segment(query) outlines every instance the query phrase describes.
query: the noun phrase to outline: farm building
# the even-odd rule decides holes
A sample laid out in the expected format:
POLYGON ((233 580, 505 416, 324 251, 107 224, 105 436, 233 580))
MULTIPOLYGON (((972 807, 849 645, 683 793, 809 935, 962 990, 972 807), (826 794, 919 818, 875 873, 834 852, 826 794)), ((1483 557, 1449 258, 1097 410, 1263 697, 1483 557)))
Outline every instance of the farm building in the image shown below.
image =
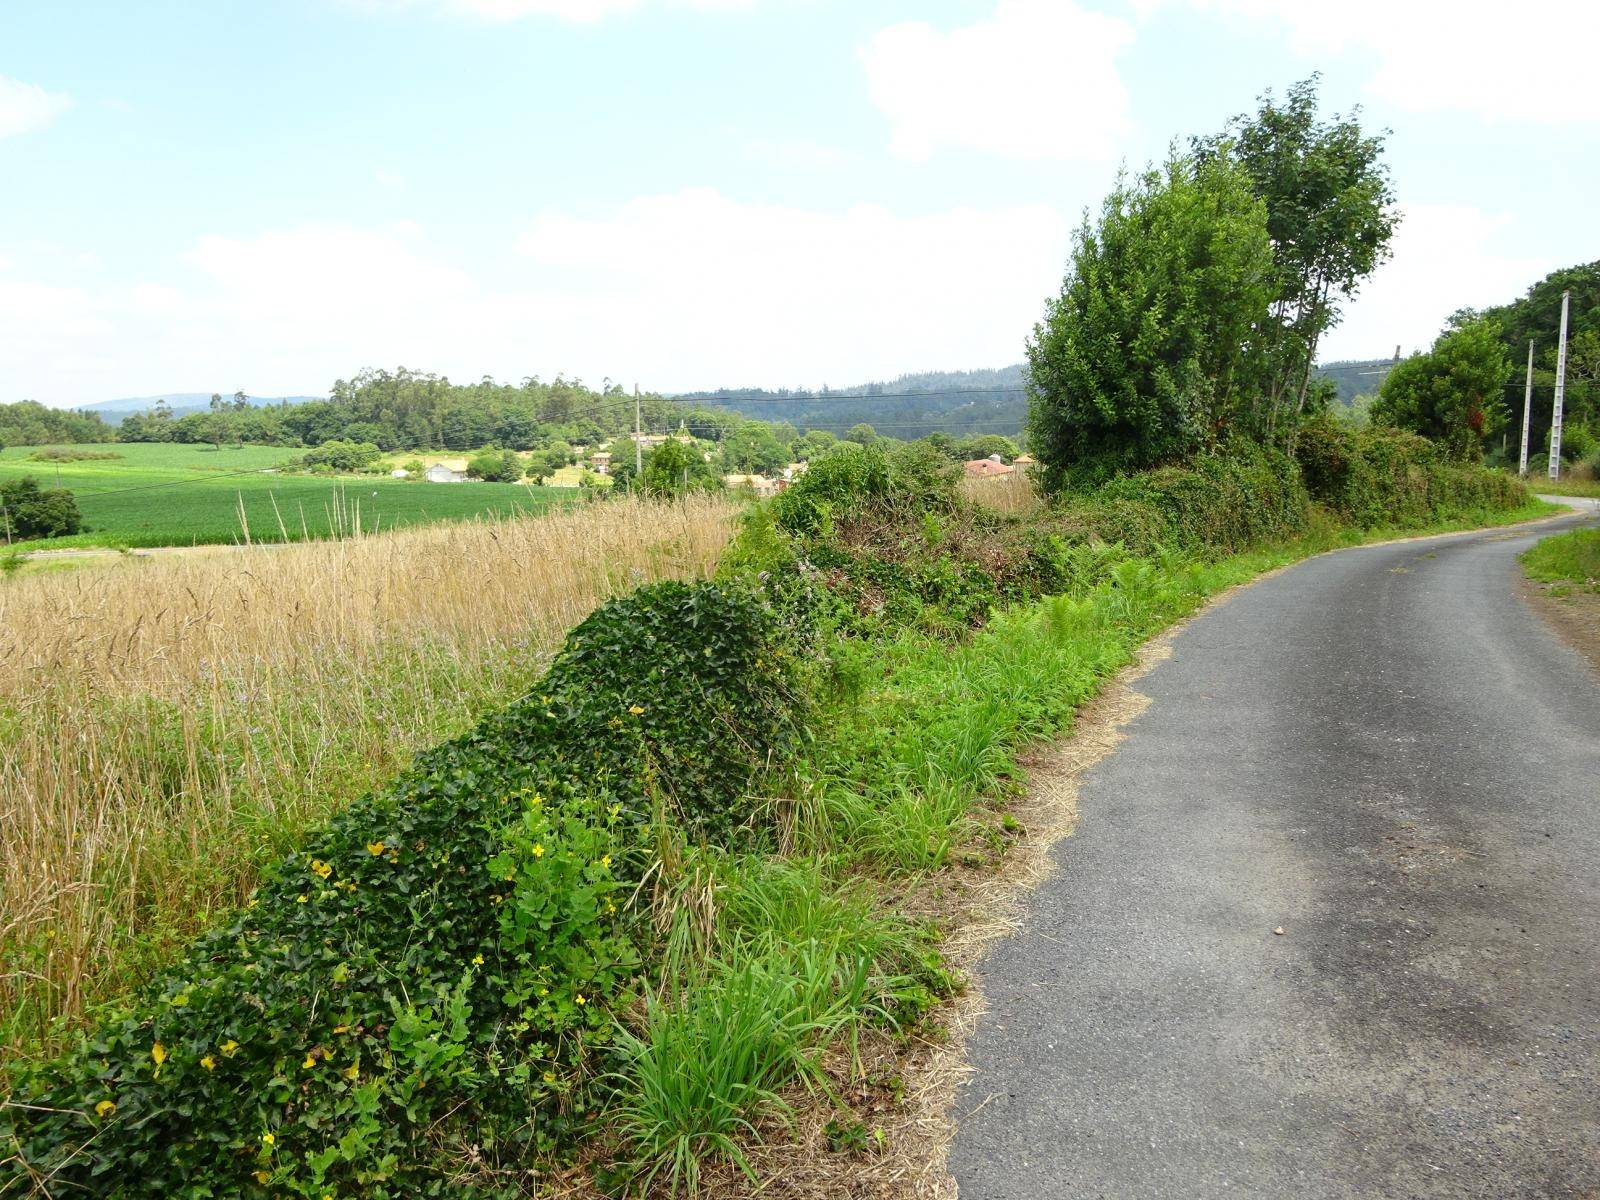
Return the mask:
POLYGON ((428 482, 439 483, 458 483, 467 481, 467 475, 463 472, 454 470, 443 464, 434 464, 427 469, 425 477, 428 482))

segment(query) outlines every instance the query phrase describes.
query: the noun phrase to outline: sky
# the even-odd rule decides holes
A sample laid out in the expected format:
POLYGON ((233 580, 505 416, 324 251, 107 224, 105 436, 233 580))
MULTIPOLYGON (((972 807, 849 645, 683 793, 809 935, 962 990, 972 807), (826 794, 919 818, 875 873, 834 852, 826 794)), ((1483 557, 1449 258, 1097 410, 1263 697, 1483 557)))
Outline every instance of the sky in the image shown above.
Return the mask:
POLYGON ((662 391, 718 387, 844 385, 921 370, 996 367, 1018 362, 1047 297, 1060 289, 1073 230, 1116 181, 1192 135, 1215 132, 1258 97, 1320 70, 1325 113, 1361 106, 1363 123, 1390 130, 1387 155, 1402 217, 1392 260, 1369 281, 1325 344, 1324 359, 1375 357, 1426 346, 1455 308, 1508 301, 1553 268, 1600 257, 1600 97, 1589 61, 1600 38, 1600 5, 1590 0, 1451 0, 356 0, 5 0, 0 6, 0 402, 29 398, 59 407, 168 392, 319 394, 365 367, 402 366, 467 379, 577 378, 662 391))

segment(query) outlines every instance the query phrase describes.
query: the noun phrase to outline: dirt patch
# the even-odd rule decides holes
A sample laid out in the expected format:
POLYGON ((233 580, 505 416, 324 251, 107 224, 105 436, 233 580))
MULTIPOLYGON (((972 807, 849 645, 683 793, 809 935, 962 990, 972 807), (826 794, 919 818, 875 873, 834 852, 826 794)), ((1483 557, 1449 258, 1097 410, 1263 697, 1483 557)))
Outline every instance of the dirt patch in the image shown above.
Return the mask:
POLYGON ((1558 594, 1563 590, 1561 585, 1544 584, 1524 578, 1520 586, 1520 595, 1566 643, 1581 654, 1596 671, 1600 671, 1600 594, 1574 591, 1558 594))

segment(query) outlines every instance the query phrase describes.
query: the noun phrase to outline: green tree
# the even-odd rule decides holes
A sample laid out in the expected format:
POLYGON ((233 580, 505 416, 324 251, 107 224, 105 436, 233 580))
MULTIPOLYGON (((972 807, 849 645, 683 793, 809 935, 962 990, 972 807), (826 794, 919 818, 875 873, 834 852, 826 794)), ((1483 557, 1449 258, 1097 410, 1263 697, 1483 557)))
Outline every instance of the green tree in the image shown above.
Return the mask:
POLYGON ((1019 451, 1011 439, 997 434, 982 434, 969 437, 957 444, 959 455, 963 460, 976 460, 998 455, 1008 463, 1018 456, 1019 451))
POLYGON ((646 494, 665 497, 681 495, 691 491, 718 489, 722 485, 710 464, 706 463, 702 454, 691 444, 675 440, 670 440, 654 448, 646 455, 636 486, 646 494))
POLYGON ((789 460, 789 446, 779 439, 773 426, 757 421, 745 421, 735 428, 722 443, 724 461, 731 470, 743 473, 756 473, 767 474, 781 469, 789 460))
POLYGON ((1512 368, 1495 321, 1478 317, 1441 334, 1428 352, 1416 354, 1398 364, 1385 378, 1371 412, 1372 421, 1413 431, 1434 440, 1454 458, 1473 461, 1481 455, 1483 440, 1499 431, 1505 422, 1504 388, 1512 368))
POLYGON ((872 425, 862 421, 852 426, 844 436, 843 440, 856 443, 864 446, 872 444, 878 440, 879 435, 872 425))
POLYGON ((81 516, 72 493, 65 489, 45 489, 33 476, 23 476, 0 484, 0 535, 7 541, 67 536, 78 533, 81 528, 81 516))
POLYGON ((1255 337, 1273 295, 1273 263, 1264 207, 1241 168, 1224 156, 1192 157, 1173 154, 1164 166, 1120 182, 1106 200, 1097 223, 1080 227, 1061 295, 1051 301, 1027 348, 1030 389, 1029 440, 1042 465, 1044 487, 1058 491, 1072 476, 1098 475, 1183 460, 1226 435, 1251 400, 1259 372, 1255 337))
POLYGON ((1341 302, 1354 296, 1365 279, 1389 256, 1389 244, 1398 219, 1383 154, 1384 137, 1363 132, 1356 111, 1324 122, 1318 116, 1317 74, 1289 88, 1281 103, 1269 92, 1260 97, 1257 113, 1236 117, 1225 134, 1196 142, 1200 157, 1232 158, 1247 171, 1253 192, 1265 202, 1274 263, 1274 298, 1262 334, 1262 410, 1256 414, 1269 439, 1304 411, 1314 358, 1322 335, 1337 321, 1341 302))
POLYGON ((489 448, 482 451, 469 460, 466 471, 469 478, 493 482, 515 482, 523 478, 523 464, 521 459, 514 451, 489 448))
POLYGON ((805 461, 826 451, 838 442, 837 436, 828 430, 808 430, 792 445, 792 451, 800 461, 805 461))

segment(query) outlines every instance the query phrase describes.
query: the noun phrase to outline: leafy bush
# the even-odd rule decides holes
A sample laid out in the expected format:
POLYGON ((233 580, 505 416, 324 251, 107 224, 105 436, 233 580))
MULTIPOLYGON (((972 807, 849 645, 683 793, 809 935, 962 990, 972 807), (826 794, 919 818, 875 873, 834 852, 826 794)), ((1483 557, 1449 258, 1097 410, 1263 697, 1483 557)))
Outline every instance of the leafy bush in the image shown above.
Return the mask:
POLYGON ((373 443, 341 440, 330 440, 308 451, 299 460, 302 465, 308 468, 322 467, 335 472, 357 472, 373 464, 382 454, 381 449, 373 443))
POLYGON ((81 517, 73 494, 65 489, 45 489, 31 476, 24 476, 0 483, 0 536, 8 541, 73 535, 81 530, 81 517))
POLYGON ((62 463, 63 462, 117 460, 123 458, 122 454, 115 452, 103 452, 61 447, 49 447, 32 452, 28 457, 30 461, 62 463))
POLYGON ((483 450, 469 460, 466 471, 469 478, 493 482, 516 482, 523 477, 523 464, 521 458, 512 450, 497 450, 492 448, 483 450))
POLYGON ((1412 433, 1382 426, 1354 429, 1323 417, 1307 422, 1301 429, 1295 452, 1309 493, 1343 520, 1359 528, 1415 524, 1472 511, 1510 508, 1526 499, 1526 488, 1504 474, 1451 460, 1431 441, 1412 433))

